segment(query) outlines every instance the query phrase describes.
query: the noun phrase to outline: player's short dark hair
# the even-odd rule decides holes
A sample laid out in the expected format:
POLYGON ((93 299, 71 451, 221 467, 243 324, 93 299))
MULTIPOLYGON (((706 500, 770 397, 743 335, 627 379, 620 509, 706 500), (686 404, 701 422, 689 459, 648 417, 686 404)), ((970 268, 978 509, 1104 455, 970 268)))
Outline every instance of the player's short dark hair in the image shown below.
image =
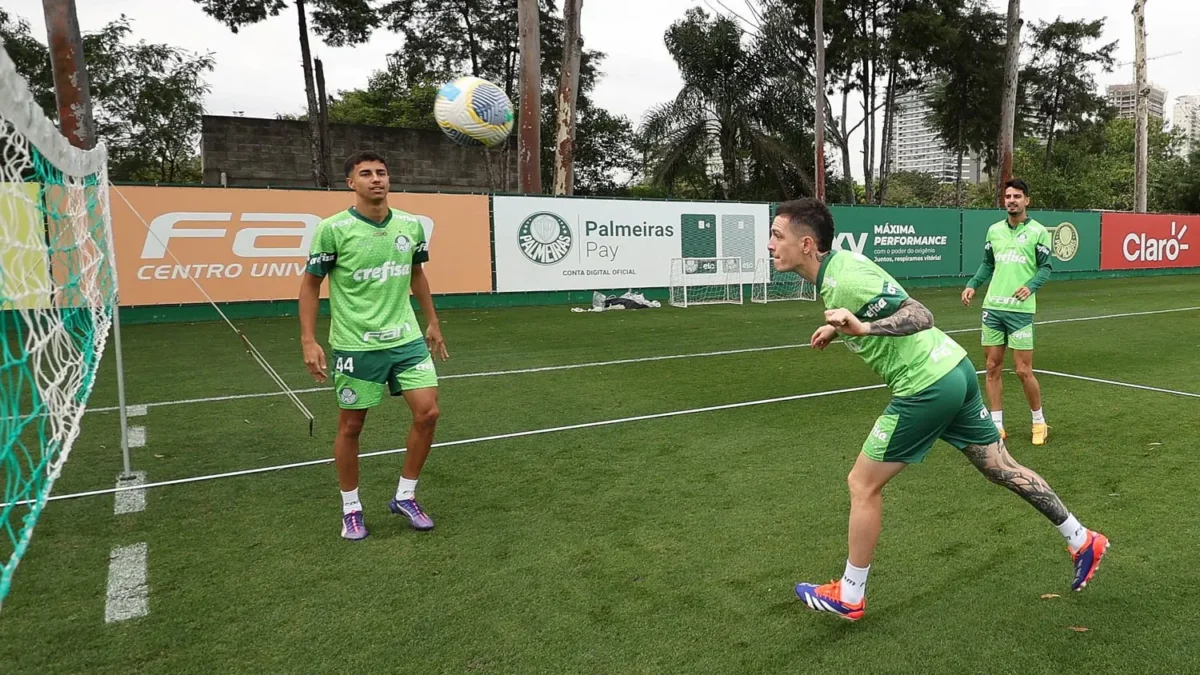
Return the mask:
POLYGON ((386 169, 387 164, 383 157, 377 153, 365 150, 356 152, 348 157, 345 161, 344 166, 344 174, 349 177, 357 165, 364 162, 373 161, 377 161, 383 164, 386 169))
POLYGON ((780 203, 776 209, 776 215, 786 218, 793 228, 798 230, 802 229, 810 231, 816 240, 819 252, 826 252, 831 250, 833 242, 835 226, 832 214, 829 208, 820 200, 809 198, 803 198, 780 203))
POLYGON ((1022 178, 1012 178, 1004 183, 1005 190, 1012 188, 1019 189, 1027 198, 1030 194, 1028 184, 1022 178))

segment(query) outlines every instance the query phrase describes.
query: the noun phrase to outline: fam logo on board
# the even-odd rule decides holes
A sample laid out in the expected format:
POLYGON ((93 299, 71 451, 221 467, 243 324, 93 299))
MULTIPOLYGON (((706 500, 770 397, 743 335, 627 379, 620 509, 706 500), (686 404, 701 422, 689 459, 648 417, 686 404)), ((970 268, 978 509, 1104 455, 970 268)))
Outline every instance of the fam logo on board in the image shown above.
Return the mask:
POLYGON ((517 232, 518 246, 527 259, 539 265, 553 265, 562 261, 571 250, 574 242, 574 236, 567 222, 557 214, 546 211, 530 214, 521 224, 517 232))

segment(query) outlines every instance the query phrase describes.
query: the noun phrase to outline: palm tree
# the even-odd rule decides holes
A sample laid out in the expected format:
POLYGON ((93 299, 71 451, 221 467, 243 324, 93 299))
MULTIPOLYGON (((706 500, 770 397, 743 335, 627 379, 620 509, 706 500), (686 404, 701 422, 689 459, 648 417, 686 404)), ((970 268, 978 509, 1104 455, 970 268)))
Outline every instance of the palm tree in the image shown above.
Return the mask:
POLYGON ((654 106, 645 116, 638 131, 650 148, 651 180, 669 188, 679 179, 698 169, 706 169, 710 158, 720 158, 719 180, 722 197, 731 199, 749 174, 747 161, 774 175, 785 198, 791 196, 790 182, 797 177, 810 194, 813 182, 792 142, 790 129, 769 126, 768 120, 791 127, 781 120, 793 120, 799 128, 803 111, 791 110, 802 97, 793 98, 769 80, 768 70, 753 47, 742 42, 742 31, 733 20, 719 16, 710 21, 704 10, 693 8, 667 31, 666 42, 681 71, 685 84, 673 100, 654 106))

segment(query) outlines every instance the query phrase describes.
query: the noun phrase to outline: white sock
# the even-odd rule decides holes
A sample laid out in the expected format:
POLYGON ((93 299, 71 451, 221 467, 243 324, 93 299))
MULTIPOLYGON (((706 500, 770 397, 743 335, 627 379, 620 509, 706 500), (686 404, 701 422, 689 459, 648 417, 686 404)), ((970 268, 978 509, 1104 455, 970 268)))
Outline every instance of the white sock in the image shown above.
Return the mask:
POLYGON ((414 499, 415 491, 417 483, 417 479, 408 479, 401 477, 399 480, 395 499, 399 501, 411 499, 414 499))
POLYGON ((1002 410, 998 410, 991 412, 992 421, 998 429, 1003 429, 1003 414, 1002 410))
POLYGON ((856 567, 847 560, 844 574, 841 580, 841 592, 842 600, 850 604, 854 604, 860 602, 865 594, 865 587, 870 566, 863 568, 856 567))
POLYGON ((1077 519, 1072 513, 1063 523, 1056 526, 1060 533, 1065 537, 1072 552, 1078 551, 1085 543, 1087 536, 1087 530, 1077 519))
POLYGON ((358 490, 356 487, 354 490, 341 492, 343 504, 343 515, 356 511, 362 511, 362 506, 359 497, 358 490))
POLYGON ((1043 410, 1041 408, 1032 411, 1032 420, 1034 424, 1045 424, 1045 419, 1043 410))

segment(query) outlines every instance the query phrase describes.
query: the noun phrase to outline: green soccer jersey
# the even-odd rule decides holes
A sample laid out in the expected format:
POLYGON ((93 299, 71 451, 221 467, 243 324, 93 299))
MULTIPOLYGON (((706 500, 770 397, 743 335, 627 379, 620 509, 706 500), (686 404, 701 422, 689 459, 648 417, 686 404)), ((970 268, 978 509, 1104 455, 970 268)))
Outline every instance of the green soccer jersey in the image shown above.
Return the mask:
POLYGON ((331 315, 330 346, 337 351, 368 351, 386 349, 406 344, 422 337, 410 300, 412 265, 428 262, 428 247, 421 223, 413 215, 392 208, 382 223, 373 222, 351 208, 320 221, 316 228, 307 265, 307 273, 319 276, 329 276, 331 315))
POLYGON ((984 310, 997 310, 1033 314, 1036 310, 1036 293, 1049 277, 1051 272, 1051 234, 1047 228, 1033 218, 1028 218, 1016 227, 1011 227, 1006 219, 992 225, 988 231, 985 244, 985 259, 978 272, 968 283, 968 287, 975 288, 990 280, 983 306, 984 310), (1032 294, 1023 301, 1014 298, 1014 293, 1023 286, 1028 287, 1032 294))
MULTIPOLYGON (((966 351, 936 326, 907 336, 841 336, 847 347, 865 360, 885 381, 895 396, 902 397, 916 394, 939 380, 958 365, 966 355, 966 351)), ((833 250, 822 262, 816 283, 826 309, 846 308, 862 321, 876 321, 892 315, 909 296, 894 278, 867 257, 854 252, 833 250)))

